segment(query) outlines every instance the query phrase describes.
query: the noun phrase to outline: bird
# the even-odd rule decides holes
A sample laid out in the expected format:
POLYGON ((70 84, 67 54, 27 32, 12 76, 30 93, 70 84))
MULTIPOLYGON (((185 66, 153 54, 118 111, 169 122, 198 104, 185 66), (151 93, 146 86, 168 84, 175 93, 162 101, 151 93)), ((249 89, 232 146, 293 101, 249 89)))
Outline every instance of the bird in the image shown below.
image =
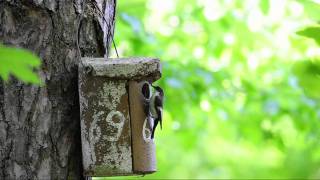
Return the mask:
POLYGON ((154 121, 152 129, 151 138, 152 139, 154 139, 154 135, 156 128, 158 124, 159 123, 160 123, 160 127, 162 130, 162 119, 163 103, 164 93, 162 89, 158 86, 153 86, 151 83, 151 85, 155 90, 155 91, 152 95, 150 99, 149 106, 150 114, 154 121))

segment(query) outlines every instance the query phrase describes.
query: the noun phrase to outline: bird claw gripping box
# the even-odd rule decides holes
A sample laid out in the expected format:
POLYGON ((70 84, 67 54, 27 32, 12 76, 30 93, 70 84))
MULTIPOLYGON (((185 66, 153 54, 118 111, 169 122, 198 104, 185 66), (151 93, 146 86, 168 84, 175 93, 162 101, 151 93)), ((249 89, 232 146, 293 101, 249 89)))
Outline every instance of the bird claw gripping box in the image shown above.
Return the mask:
POLYGON ((114 59, 94 58, 82 58, 79 67, 79 92, 81 123, 81 134, 84 176, 117 176, 147 174, 152 173, 156 171, 155 144, 151 138, 152 122, 146 114, 144 109, 145 103, 150 97, 151 92, 149 87, 151 83, 157 80, 161 77, 161 65, 159 59, 149 58, 118 58, 114 59))

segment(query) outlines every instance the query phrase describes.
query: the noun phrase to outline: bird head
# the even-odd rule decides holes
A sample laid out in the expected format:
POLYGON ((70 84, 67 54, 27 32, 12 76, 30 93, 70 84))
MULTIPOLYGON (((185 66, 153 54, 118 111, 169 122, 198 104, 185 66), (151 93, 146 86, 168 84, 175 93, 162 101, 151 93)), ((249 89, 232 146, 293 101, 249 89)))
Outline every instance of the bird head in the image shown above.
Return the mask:
POLYGON ((157 86, 150 85, 158 92, 159 92, 159 93, 162 97, 164 95, 163 90, 161 87, 157 86))

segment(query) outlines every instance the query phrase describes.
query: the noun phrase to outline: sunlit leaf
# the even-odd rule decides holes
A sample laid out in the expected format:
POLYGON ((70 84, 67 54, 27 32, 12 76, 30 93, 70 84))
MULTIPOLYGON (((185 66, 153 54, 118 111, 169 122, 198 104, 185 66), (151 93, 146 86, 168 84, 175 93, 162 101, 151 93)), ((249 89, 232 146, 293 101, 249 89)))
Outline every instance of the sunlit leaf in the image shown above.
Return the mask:
POLYGON ((9 75, 13 75, 19 79, 25 82, 29 83, 40 84, 40 80, 38 76, 35 72, 34 70, 40 66, 40 59, 29 51, 18 48, 8 47, 0 45, 0 77, 4 79, 5 81, 9 79, 9 75))
POLYGON ((260 0, 260 7, 262 11, 264 14, 268 14, 270 6, 269 1, 270 0, 260 0))
POLYGON ((297 32, 297 34, 303 36, 314 39, 320 46, 320 26, 315 26, 313 27, 308 27, 303 30, 297 32))
POLYGON ((304 11, 305 15, 308 15, 309 20, 313 20, 314 22, 319 21, 320 15, 319 10, 320 12, 320 1, 318 0, 299 0, 299 1, 303 6, 304 7, 304 11))
POLYGON ((294 71, 299 79, 299 83, 303 88, 309 96, 313 97, 318 98, 320 97, 320 61, 311 61, 307 60, 309 61, 303 61, 295 64, 294 69, 294 71))

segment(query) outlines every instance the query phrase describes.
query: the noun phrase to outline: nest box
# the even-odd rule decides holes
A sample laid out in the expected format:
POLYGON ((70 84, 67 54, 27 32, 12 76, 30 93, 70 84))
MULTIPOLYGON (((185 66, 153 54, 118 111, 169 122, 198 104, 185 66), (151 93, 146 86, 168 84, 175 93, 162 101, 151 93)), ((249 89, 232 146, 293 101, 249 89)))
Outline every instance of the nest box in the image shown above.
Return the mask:
POLYGON ((79 91, 81 118, 81 134, 84 174, 86 176, 112 176, 135 175, 152 173, 156 171, 155 145, 151 137, 152 123, 146 116, 144 109, 144 103, 151 95, 150 84, 161 77, 161 67, 159 59, 149 58, 117 58, 113 59, 95 58, 82 58, 79 68, 79 91))

